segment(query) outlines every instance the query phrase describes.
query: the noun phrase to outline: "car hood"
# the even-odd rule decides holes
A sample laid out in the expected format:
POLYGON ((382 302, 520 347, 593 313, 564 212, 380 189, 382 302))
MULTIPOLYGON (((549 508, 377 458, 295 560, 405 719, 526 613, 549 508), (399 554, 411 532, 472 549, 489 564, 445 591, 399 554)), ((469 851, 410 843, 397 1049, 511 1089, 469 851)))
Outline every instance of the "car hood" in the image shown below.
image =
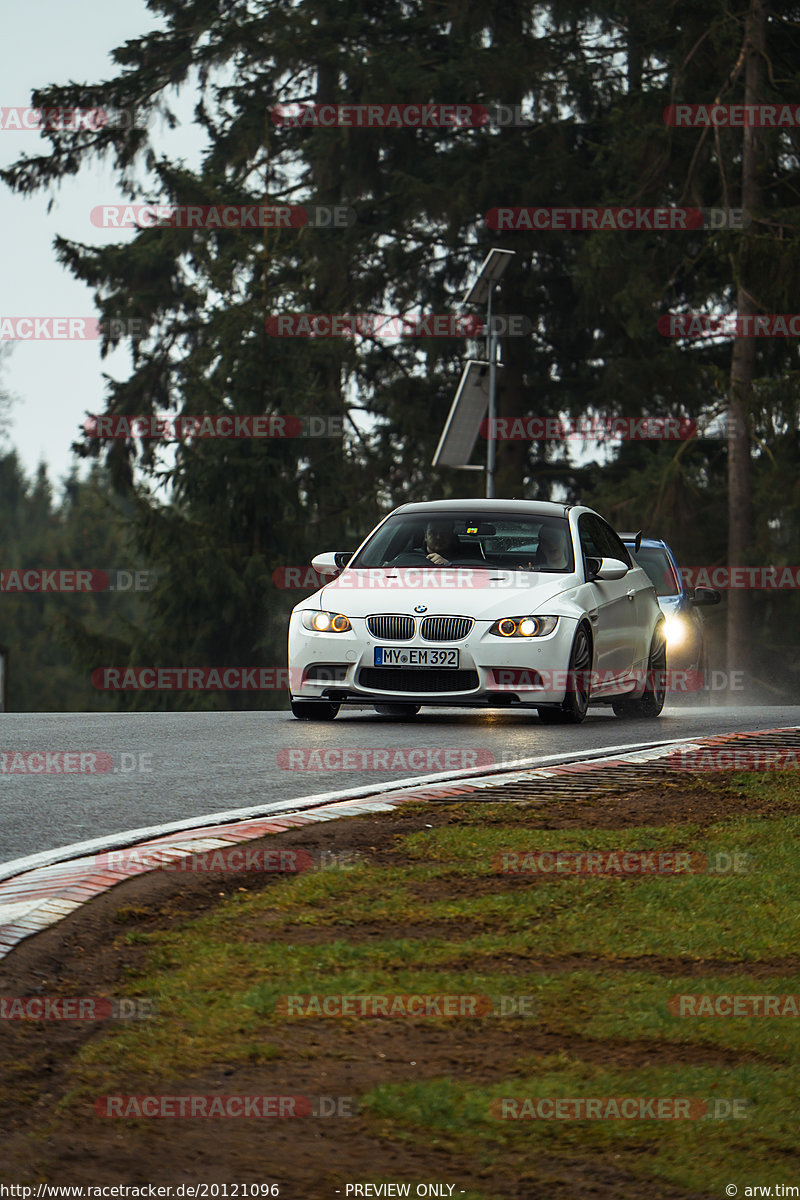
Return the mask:
POLYGON ((339 611, 356 620, 375 613, 412 614, 418 606, 425 606, 429 615, 467 615, 479 620, 494 620, 505 615, 513 616, 544 611, 544 607, 577 587, 581 582, 575 573, 554 575, 548 573, 474 569, 469 570, 396 568, 388 570, 347 570, 304 602, 303 607, 314 607, 317 600, 322 608, 339 611))

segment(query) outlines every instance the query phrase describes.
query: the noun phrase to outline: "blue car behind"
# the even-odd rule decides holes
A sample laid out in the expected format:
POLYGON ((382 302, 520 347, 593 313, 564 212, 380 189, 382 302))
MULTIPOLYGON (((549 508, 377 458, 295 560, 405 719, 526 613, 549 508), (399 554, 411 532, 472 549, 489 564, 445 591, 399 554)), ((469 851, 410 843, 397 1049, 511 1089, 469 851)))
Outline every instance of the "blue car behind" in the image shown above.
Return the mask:
POLYGON ((637 534, 621 533, 620 537, 639 566, 643 568, 653 583, 659 604, 666 617, 667 651, 667 663, 672 686, 670 690, 696 692, 706 684, 708 669, 708 652, 704 618, 700 608, 718 604, 721 598, 720 593, 714 589, 705 587, 690 588, 685 585, 675 557, 666 541, 662 539, 641 537, 637 534), (673 674, 687 672, 685 679, 673 674))

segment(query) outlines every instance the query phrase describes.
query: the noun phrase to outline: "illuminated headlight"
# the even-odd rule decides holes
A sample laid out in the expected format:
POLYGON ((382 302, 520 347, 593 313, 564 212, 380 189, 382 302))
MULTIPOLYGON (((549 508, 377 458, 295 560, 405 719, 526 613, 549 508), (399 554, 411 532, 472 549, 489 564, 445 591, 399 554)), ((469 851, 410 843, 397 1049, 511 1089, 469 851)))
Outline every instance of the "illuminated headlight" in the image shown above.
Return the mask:
POLYGON ((552 616, 537 617, 533 616, 504 617, 493 624, 489 631, 490 634, 506 638, 511 637, 535 637, 544 636, 552 633, 558 623, 558 617, 552 616))
POLYGON ((348 618, 343 614, 319 610, 307 610, 302 613, 302 624, 308 629, 319 632, 326 632, 343 633, 351 630, 352 626, 348 618))
POLYGON ((675 648, 684 644, 687 639, 689 631, 688 624, 685 618, 674 614, 666 615, 664 628, 668 647, 675 648))

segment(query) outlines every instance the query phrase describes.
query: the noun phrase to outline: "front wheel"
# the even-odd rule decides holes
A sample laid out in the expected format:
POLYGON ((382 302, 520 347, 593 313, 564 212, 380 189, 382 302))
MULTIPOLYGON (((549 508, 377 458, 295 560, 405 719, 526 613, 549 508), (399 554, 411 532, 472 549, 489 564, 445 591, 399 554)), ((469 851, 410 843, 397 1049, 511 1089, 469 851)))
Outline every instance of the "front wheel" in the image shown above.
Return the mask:
POLYGON ((613 703, 613 711, 618 716, 645 719, 657 718, 661 713, 665 703, 667 682, 666 665, 666 642, 662 627, 654 635, 648 660, 647 683, 644 693, 637 699, 621 699, 613 703))
POLYGON ((291 700, 291 711, 296 718, 301 720, 322 721, 330 721, 334 719, 339 711, 341 705, 327 701, 317 701, 291 700))
POLYGON ((420 705, 405 703, 388 703, 386 704, 375 704, 375 710, 378 714, 398 719, 415 717, 420 710, 420 705))
POLYGON ((563 703, 556 707, 538 707, 538 714, 541 722, 548 725, 557 724, 577 724, 583 721, 587 712, 590 696, 590 678, 592 663, 592 646, 588 630, 582 625, 578 629, 571 649, 567 679, 567 694, 563 703))
POLYGON ((711 703, 711 698, 707 651, 704 644, 698 666, 698 674, 702 682, 695 698, 695 703, 699 705, 707 705, 711 703))

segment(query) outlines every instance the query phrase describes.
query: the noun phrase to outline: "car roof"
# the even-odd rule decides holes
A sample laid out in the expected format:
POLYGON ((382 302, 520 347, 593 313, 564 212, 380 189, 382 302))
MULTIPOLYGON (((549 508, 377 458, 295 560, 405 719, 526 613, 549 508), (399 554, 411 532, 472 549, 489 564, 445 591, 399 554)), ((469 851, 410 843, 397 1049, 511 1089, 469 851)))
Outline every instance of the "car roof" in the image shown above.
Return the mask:
POLYGON ((582 507, 561 503, 507 499, 468 498, 410 503, 401 506, 393 511, 408 513, 425 513, 434 510, 446 512, 467 508, 473 512, 494 513, 507 512, 511 510, 531 515, 564 517, 571 508, 582 507))

